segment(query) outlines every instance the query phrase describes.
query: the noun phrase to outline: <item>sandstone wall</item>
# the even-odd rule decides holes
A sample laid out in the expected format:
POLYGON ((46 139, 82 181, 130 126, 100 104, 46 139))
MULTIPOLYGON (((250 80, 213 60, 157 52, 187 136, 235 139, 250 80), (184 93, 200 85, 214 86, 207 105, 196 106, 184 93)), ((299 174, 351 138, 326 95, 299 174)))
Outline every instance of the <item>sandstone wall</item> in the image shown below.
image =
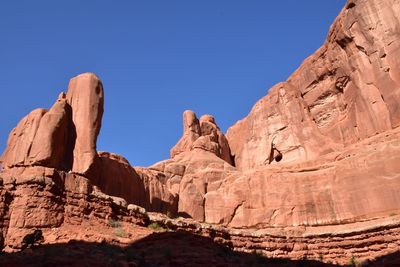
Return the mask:
POLYGON ((237 123, 228 130, 227 137, 237 167, 244 170, 262 166, 269 152, 270 145, 273 140, 283 153, 283 162, 297 162, 315 159, 364 139, 399 126, 400 122, 400 61, 400 17, 400 3, 396 0, 357 0, 348 2, 331 27, 324 45, 302 63, 300 67, 284 82, 272 87, 267 95, 257 102, 247 117, 237 123))

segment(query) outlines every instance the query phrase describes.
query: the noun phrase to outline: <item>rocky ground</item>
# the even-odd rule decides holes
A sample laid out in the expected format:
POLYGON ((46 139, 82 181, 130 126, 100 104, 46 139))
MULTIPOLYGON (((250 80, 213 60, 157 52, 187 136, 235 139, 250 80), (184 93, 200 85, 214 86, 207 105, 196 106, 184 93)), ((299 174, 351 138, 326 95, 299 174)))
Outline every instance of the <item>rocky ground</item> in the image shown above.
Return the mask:
MULTIPOLYGON (((49 230, 44 233, 45 239, 43 243, 30 247, 18 252, 8 253, 3 252, 0 256, 1 266, 130 266, 152 266, 213 266, 217 267, 256 266, 333 266, 339 266, 326 259, 324 254, 320 254, 318 259, 308 259, 307 257, 297 260, 270 258, 259 252, 248 253, 235 251, 229 246, 215 242, 211 236, 203 236, 186 231, 169 229, 159 221, 159 223, 154 222, 145 227, 119 221, 111 220, 103 224, 94 225, 90 222, 84 222, 80 225, 59 228, 49 230)), ((354 257, 349 256, 346 262, 340 265, 355 266, 398 266, 400 254, 395 252, 371 261, 361 261, 354 257)), ((173 222, 173 219, 166 219, 173 222)))

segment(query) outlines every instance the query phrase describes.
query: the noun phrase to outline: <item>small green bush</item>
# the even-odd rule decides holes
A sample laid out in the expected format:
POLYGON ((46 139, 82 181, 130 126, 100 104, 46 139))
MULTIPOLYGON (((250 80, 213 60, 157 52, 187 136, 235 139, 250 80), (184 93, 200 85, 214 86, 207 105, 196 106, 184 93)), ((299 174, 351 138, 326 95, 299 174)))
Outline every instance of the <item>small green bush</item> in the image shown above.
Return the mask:
POLYGON ((125 231, 123 228, 119 227, 120 228, 116 228, 114 232, 116 236, 124 238, 130 237, 129 236, 125 231))
POLYGON ((154 222, 150 224, 149 223, 148 228, 158 232, 165 231, 165 229, 156 222, 154 222))

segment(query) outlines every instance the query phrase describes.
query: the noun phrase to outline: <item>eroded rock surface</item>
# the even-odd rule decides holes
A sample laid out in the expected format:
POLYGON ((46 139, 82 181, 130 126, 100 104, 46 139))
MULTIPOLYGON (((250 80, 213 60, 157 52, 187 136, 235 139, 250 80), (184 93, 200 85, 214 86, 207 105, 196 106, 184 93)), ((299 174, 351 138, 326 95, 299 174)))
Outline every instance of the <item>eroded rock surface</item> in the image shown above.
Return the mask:
POLYGON ((94 182, 101 190, 107 194, 124 198, 127 201, 143 207, 150 211, 168 212, 175 215, 177 212, 178 197, 169 191, 166 184, 166 177, 163 173, 153 170, 149 170, 145 168, 133 168, 126 159, 119 155, 107 152, 99 152, 99 159, 98 168, 95 172, 99 174, 94 182))
POLYGON ((18 123, 17 127, 13 129, 9 136, 6 149, 2 154, 1 159, 4 167, 39 165, 63 169, 70 169, 71 165, 70 155, 72 152, 72 148, 68 142, 71 135, 70 131, 71 115, 71 109, 62 93, 59 98, 50 110, 38 109, 33 111, 25 117, 18 123))
POLYGON ((374 0, 370 1, 360 0, 348 2, 331 27, 325 44, 306 60, 286 81, 271 88, 268 94, 256 103, 249 115, 228 130, 227 136, 231 150, 235 157, 236 166, 244 170, 251 169, 262 165, 268 154, 268 150, 273 139, 283 154, 283 162, 297 162, 317 159, 322 156, 364 139, 399 126, 400 122, 400 71, 399 67, 400 35, 400 22, 399 18, 400 4, 398 0, 374 0))
POLYGON ((91 73, 85 73, 71 79, 68 88, 67 99, 72 108, 72 120, 75 128, 76 138, 73 153, 73 160, 72 171, 78 173, 87 174, 92 166, 93 166, 97 157, 96 145, 97 137, 100 131, 102 118, 104 107, 104 95, 102 83, 97 76, 91 73))
POLYGON ((56 168, 62 170, 71 170, 76 173, 89 175, 90 168, 94 166, 95 160, 97 159, 96 142, 100 130, 103 111, 103 89, 100 80, 93 74, 89 73, 85 73, 71 79, 67 94, 61 93, 57 101, 50 110, 40 109, 34 110, 20 121, 15 129, 10 133, 6 149, 1 157, 4 167, 25 166, 32 166, 36 165, 56 168))
POLYGON ((154 220, 172 228, 210 236, 215 241, 244 252, 257 252, 270 257, 286 257, 297 259, 308 257, 323 261, 319 256, 329 254, 328 259, 343 264, 354 255, 369 260, 398 250, 399 241, 400 183, 400 18, 400 2, 396 0, 350 0, 345 6, 331 27, 325 44, 306 60, 286 81, 271 88, 268 94, 256 103, 248 116, 231 127, 225 137, 210 114, 198 118, 193 111, 185 111, 183 115, 183 136, 171 150, 171 158, 157 163, 147 168, 132 167, 126 159, 113 153, 96 151, 96 140, 100 129, 103 110, 103 90, 100 80, 93 74, 84 74, 72 79, 66 96, 62 94, 50 110, 36 109, 24 118, 10 134, 6 149, 1 158, 4 169, 0 174, 0 244, 11 250, 20 248, 20 241, 29 229, 38 228, 46 230, 98 220, 102 221, 117 215, 126 222, 145 223, 148 214, 134 203, 149 210, 188 218, 183 221, 154 220), (283 155, 282 160, 268 162, 272 142, 283 155))
POLYGON ((214 117, 210 115, 203 115, 199 120, 194 112, 190 110, 186 110, 183 114, 183 135, 176 145, 171 149, 170 153, 172 158, 184 152, 198 149, 210 152, 214 154, 232 165, 233 163, 228 142, 225 136, 216 124, 214 117))
POLYGON ((32 166, 28 167, 17 167, 3 170, 0 174, 0 197, 1 201, 0 210, 1 219, 0 224, 1 237, 0 241, 6 252, 21 248, 21 243, 25 235, 31 232, 31 229, 56 229, 68 224, 78 226, 83 222, 90 221, 94 224, 106 224, 109 218, 114 218, 119 215, 125 215, 125 220, 132 223, 145 225, 148 219, 144 209, 128 207, 115 198, 107 195, 98 190, 87 178, 76 174, 68 173, 40 166, 32 166))

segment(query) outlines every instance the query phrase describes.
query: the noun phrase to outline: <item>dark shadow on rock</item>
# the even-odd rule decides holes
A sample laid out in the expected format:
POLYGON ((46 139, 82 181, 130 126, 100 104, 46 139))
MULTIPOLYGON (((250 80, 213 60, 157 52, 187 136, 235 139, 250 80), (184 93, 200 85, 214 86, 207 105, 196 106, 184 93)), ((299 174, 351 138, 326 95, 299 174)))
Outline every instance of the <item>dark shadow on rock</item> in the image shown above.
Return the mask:
MULTIPOLYGON (((198 267, 202 266, 213 267, 228 267, 275 266, 293 266, 300 267, 313 266, 332 267, 338 265, 323 263, 318 261, 306 260, 271 259, 265 258, 257 254, 248 254, 233 251, 227 247, 214 243, 211 239, 184 232, 162 232, 158 233, 154 233, 123 248, 116 245, 101 243, 92 243, 80 241, 71 241, 65 244, 61 244, 43 245, 15 253, 0 255, 0 266, 118 266, 137 266, 144 267, 169 266, 198 267)), ((397 266, 400 256, 398 255, 387 256, 387 258, 393 257, 390 262, 393 265, 379 265, 378 262, 373 266, 397 266)), ((382 257, 379 262, 384 262, 382 257)))
POLYGON ((66 145, 64 157, 63 164, 60 169, 63 170, 68 171, 72 169, 73 163, 73 149, 74 151, 77 136, 76 129, 72 119, 72 108, 68 103, 66 106, 66 111, 68 120, 67 135, 66 145))
POLYGON ((378 258, 374 261, 361 263, 361 264, 365 264, 361 266, 364 266, 378 267, 385 266, 392 267, 396 266, 400 266, 400 249, 399 247, 399 251, 388 255, 382 256, 378 258))
POLYGON ((178 216, 182 217, 183 218, 191 218, 193 217, 189 214, 185 212, 178 212, 178 216))
POLYGON ((127 162, 121 161, 110 157, 107 152, 102 152, 99 157, 95 167, 96 173, 91 180, 93 184, 97 186, 106 194, 123 198, 128 202, 143 207, 148 211, 154 211, 166 213, 168 212, 176 216, 178 205, 178 198, 171 195, 171 199, 168 201, 163 200, 156 196, 152 187, 160 188, 165 185, 160 177, 154 177, 155 180, 160 183, 158 184, 154 181, 150 181, 151 178, 145 174, 137 171, 127 162))

